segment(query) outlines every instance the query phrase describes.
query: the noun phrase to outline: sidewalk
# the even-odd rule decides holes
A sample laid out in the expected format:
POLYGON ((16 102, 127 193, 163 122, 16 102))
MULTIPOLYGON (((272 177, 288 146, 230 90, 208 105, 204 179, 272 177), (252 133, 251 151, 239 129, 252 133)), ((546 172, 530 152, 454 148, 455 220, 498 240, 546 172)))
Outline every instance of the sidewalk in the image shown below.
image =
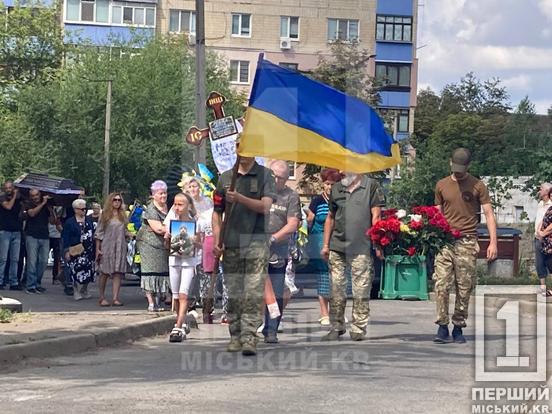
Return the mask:
MULTIPOLYGON (((43 286, 48 290, 41 295, 27 294, 23 291, 0 291, 2 296, 19 300, 23 305, 23 313, 16 314, 13 321, 9 323, 0 323, 0 363, 11 362, 28 357, 44 357, 64 353, 75 353, 149 336, 164 334, 173 327, 175 318, 170 312, 147 313, 147 302, 136 282, 123 282, 120 297, 125 306, 119 307, 99 307, 98 302, 98 287, 96 282, 88 287, 93 299, 76 301, 63 293, 63 288, 60 284, 52 285, 50 272, 44 275, 43 286)), ((108 282, 107 299, 111 297, 110 281, 108 282)))

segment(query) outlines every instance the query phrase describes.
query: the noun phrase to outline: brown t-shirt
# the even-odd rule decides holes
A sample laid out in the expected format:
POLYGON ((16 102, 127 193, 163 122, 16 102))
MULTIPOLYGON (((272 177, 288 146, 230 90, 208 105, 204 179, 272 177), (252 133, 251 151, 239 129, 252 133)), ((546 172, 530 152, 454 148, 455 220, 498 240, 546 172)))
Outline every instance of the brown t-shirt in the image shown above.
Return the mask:
POLYGON ((481 211, 481 205, 491 203, 491 201, 487 187, 482 181, 468 174, 464 180, 458 181, 453 180, 451 176, 441 179, 437 184, 435 190, 435 204, 441 206, 444 215, 453 229, 457 229, 464 235, 477 235, 477 228, 481 211))

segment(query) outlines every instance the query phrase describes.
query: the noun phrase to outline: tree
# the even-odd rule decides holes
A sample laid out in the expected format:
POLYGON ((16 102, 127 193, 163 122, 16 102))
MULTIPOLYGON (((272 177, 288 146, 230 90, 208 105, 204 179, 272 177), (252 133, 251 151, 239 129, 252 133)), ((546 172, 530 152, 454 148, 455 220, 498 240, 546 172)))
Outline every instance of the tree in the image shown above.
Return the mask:
POLYGON ((2 12, 0 16, 0 25, 3 29, 0 44, 0 66, 2 73, 0 80, 0 86, 4 87, 8 85, 28 83, 40 76, 49 74, 61 65, 65 50, 62 27, 59 23, 57 15, 57 7, 47 7, 38 1, 34 2, 25 2, 24 6, 17 4, 7 12, 2 12))
POLYGON ((442 114, 448 114, 461 112, 467 112, 483 114, 507 113, 511 108, 509 101, 509 96, 505 87, 500 85, 501 81, 497 78, 493 78, 483 81, 479 80, 472 71, 470 72, 457 83, 449 84, 445 86, 441 94, 442 101, 440 110, 442 114))
MULTIPOLYGON (((117 46, 121 54, 116 54, 113 49, 79 48, 72 63, 57 71, 50 82, 35 81, 23 88, 18 103, 18 116, 25 134, 35 142, 45 143, 39 148, 47 148, 54 172, 73 179, 93 195, 101 195, 103 166, 106 79, 113 79, 111 130, 111 188, 124 191, 131 197, 144 197, 152 180, 165 178, 169 170, 177 166, 192 165, 193 148, 184 142, 185 131, 195 123, 194 57, 182 39, 160 37, 150 41, 137 50, 135 41, 117 46)), ((207 88, 220 91, 228 98, 227 113, 240 117, 243 113, 243 97, 231 89, 226 70, 215 55, 207 58, 207 88)))
POLYGON ((429 88, 419 91, 417 98, 417 106, 415 114, 414 133, 410 141, 410 142, 421 154, 425 153, 424 145, 433 132, 434 128, 438 124, 439 117, 440 97, 433 91, 429 88))

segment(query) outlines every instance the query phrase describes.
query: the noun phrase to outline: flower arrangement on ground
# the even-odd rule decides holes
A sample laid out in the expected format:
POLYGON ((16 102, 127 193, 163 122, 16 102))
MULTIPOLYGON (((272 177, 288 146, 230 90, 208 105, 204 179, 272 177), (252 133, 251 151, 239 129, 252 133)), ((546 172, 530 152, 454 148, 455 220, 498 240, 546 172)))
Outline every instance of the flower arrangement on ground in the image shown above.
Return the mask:
POLYGON ((456 239, 460 238, 461 234, 458 230, 452 229, 444 216, 436 206, 419 206, 411 209, 410 215, 406 210, 387 209, 383 212, 382 218, 369 229, 367 233, 375 247, 381 249, 385 256, 393 255, 424 256, 435 254, 446 245, 452 245, 456 239))

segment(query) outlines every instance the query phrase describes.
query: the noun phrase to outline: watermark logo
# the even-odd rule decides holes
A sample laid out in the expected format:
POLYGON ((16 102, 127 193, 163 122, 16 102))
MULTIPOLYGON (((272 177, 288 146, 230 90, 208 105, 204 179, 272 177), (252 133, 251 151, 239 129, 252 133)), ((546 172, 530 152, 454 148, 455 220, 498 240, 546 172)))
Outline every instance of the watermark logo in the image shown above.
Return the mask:
POLYGON ((546 299, 539 294, 537 288, 533 286, 477 286, 476 290, 475 317, 476 330, 475 341, 475 381, 480 382, 502 382, 506 381, 525 382, 546 382, 546 299))

